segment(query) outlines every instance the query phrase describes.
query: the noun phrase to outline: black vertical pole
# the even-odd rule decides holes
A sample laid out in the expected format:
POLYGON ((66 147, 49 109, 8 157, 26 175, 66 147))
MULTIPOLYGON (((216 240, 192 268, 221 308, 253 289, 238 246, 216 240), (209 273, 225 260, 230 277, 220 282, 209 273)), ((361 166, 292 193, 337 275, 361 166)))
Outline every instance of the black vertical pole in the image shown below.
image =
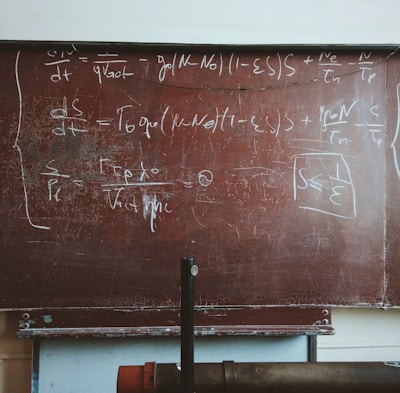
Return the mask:
POLYGON ((315 335, 309 335, 308 337, 307 335, 308 345, 308 362, 317 362, 317 336, 315 335))
POLYGON ((194 258, 182 258, 181 261, 181 393, 194 393, 194 278, 197 274, 197 267, 194 263, 194 258))

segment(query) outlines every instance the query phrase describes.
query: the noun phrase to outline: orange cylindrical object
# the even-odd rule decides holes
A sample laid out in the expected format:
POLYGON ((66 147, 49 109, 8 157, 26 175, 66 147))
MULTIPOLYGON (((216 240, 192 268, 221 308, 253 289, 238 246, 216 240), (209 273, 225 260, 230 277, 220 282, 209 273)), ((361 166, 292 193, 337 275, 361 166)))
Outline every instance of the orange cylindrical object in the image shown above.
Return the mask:
POLYGON ((155 363, 148 362, 143 366, 121 366, 119 367, 117 383, 117 393, 154 393, 154 377, 155 363))
POLYGON ((146 362, 143 369, 143 393, 154 393, 155 377, 155 369, 156 363, 154 362, 146 362))
POLYGON ((117 393, 143 393, 143 366, 122 366, 119 367, 117 387, 117 393))

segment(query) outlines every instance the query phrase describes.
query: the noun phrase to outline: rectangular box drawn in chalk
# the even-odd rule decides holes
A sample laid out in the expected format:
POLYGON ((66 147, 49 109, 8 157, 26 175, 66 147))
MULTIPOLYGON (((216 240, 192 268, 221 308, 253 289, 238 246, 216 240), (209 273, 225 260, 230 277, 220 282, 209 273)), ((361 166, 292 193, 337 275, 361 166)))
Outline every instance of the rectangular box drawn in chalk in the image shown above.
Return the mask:
POLYGON ((356 203, 355 190, 348 164, 342 154, 338 153, 305 153, 296 155, 294 160, 293 183, 294 200, 297 202, 300 209, 311 210, 342 218, 356 218, 356 203))

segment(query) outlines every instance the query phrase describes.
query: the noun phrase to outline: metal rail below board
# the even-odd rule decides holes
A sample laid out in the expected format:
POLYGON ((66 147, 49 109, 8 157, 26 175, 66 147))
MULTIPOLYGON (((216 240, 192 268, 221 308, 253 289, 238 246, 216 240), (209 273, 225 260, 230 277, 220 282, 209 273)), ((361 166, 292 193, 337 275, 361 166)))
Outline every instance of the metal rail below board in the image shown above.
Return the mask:
MULTIPOLYGON (((181 331, 180 307, 153 308, 80 308, 26 309, 20 312, 17 336, 21 338, 76 337, 118 337, 141 336, 179 336, 181 331)), ((325 335, 335 333, 331 321, 331 309, 327 307, 289 307, 281 306, 277 307, 259 306, 202 306, 194 308, 194 317, 195 321, 194 332, 195 336, 217 336, 234 335, 238 336, 271 335, 325 335)))

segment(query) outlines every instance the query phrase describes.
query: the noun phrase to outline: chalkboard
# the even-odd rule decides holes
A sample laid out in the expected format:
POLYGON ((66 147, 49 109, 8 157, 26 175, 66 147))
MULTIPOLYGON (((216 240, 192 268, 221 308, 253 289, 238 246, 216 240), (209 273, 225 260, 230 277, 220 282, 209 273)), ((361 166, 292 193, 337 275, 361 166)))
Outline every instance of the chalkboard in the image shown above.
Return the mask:
POLYGON ((1 43, 0 48, 0 187, 0 308, 53 307, 165 307, 180 304, 179 274, 181 257, 194 257, 200 271, 196 281, 196 302, 200 305, 370 305, 375 306, 400 305, 399 228, 399 146, 400 59, 393 49, 297 48, 38 43, 1 43))

